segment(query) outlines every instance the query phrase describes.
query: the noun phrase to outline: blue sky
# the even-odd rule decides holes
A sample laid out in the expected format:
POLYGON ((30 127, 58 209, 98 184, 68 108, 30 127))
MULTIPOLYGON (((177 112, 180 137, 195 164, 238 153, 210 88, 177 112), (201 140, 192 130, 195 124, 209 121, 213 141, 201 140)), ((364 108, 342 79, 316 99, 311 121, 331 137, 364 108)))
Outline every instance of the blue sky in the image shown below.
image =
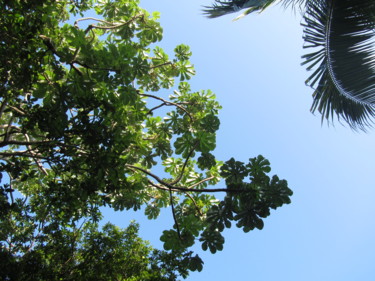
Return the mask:
MULTIPOLYGON (((375 281, 375 226, 374 222, 375 208, 375 164, 374 130, 367 133, 355 132, 336 121, 333 125, 321 124, 320 116, 309 113, 312 100, 312 90, 303 84, 308 75, 301 63, 301 57, 304 53, 302 37, 301 16, 289 9, 285 10, 280 6, 273 6, 263 13, 249 16, 235 22, 231 22, 235 15, 212 20, 202 17, 201 5, 208 5, 212 1, 192 0, 141 0, 141 6, 149 11, 160 11, 165 38, 159 45, 171 54, 176 45, 183 43, 191 47, 193 55, 191 60, 198 74, 191 80, 192 90, 209 89, 214 91, 223 108, 220 114, 221 126, 217 139, 216 158, 226 161, 232 156, 241 161, 262 154, 271 161, 272 173, 287 180, 294 193, 291 204, 274 211, 265 221, 264 230, 247 233, 235 228, 225 232, 225 243, 224 250, 213 255, 202 251, 198 245, 195 249, 205 262, 204 269, 201 273, 192 273, 188 280, 200 281, 206 280, 303 281, 375 281)), ((157 247, 163 246, 159 240, 162 230, 170 228, 173 223, 170 211, 166 210, 157 221, 149 221, 140 214, 124 213, 108 214, 105 218, 125 228, 133 217, 141 223, 141 235, 157 247)))

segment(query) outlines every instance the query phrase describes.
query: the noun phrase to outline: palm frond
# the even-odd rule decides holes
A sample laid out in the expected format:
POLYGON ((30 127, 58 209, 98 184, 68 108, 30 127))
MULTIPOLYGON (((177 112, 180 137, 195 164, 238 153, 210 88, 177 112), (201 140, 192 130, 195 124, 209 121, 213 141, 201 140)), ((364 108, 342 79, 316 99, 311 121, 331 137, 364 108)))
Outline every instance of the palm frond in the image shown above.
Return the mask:
POLYGON ((248 9, 248 13, 261 10, 265 7, 276 1, 277 0, 232 0, 226 1, 217 0, 210 6, 204 6, 205 9, 203 11, 206 16, 210 18, 214 18, 233 13, 237 12, 243 9, 248 9))
POLYGON ((288 8, 290 5, 294 10, 294 8, 298 8, 302 10, 307 4, 310 1, 308 0, 282 0, 282 5, 286 8, 288 8))
POLYGON ((375 36, 375 2, 371 0, 312 0, 307 3, 307 8, 304 18, 304 34, 305 48, 315 48, 314 52, 304 55, 304 64, 308 65, 307 70, 313 70, 312 75, 305 82, 315 89, 313 96, 314 100, 311 109, 312 113, 317 109, 322 115, 322 120, 332 118, 335 114, 338 118, 342 118, 354 129, 364 129, 373 124, 372 119, 375 115, 375 54, 374 50, 375 36))
POLYGON ((291 6, 295 7, 297 6, 301 7, 309 0, 217 0, 210 6, 204 6, 205 9, 202 11, 210 18, 214 18, 233 13, 237 12, 241 10, 245 9, 247 10, 235 19, 236 20, 256 11, 262 11, 275 2, 280 2, 286 7, 291 6))

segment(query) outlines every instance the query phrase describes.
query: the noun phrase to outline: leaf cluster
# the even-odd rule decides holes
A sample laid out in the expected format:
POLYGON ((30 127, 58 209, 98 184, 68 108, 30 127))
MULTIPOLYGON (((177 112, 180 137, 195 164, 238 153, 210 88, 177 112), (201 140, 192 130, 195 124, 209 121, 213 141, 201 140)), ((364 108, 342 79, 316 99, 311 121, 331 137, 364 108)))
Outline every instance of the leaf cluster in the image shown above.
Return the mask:
POLYGON ((260 155, 258 157, 250 159, 248 164, 245 164, 232 158, 221 167, 221 175, 225 180, 228 187, 228 192, 224 199, 217 204, 212 206, 207 213, 207 218, 206 220, 209 225, 203 234, 201 239, 203 249, 209 248, 212 253, 222 249, 224 243, 224 239, 221 233, 224 229, 232 227, 232 222, 236 222, 236 226, 243 229, 244 233, 256 228, 261 230, 264 226, 263 219, 270 215, 270 210, 280 207, 284 204, 289 204, 292 192, 288 187, 286 180, 281 180, 275 175, 271 178, 267 175, 271 170, 269 161, 260 155), (251 182, 244 181, 247 176, 251 182))

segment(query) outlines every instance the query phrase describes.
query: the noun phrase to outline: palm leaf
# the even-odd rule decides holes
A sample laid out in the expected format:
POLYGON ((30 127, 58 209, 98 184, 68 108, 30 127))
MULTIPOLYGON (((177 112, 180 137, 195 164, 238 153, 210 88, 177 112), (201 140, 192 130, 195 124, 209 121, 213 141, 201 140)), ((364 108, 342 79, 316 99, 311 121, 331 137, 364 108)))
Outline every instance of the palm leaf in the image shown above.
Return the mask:
POLYGON ((311 109, 312 113, 317 109, 322 115, 322 120, 332 118, 335 114, 339 119, 343 118, 352 128, 365 130, 366 126, 371 126, 374 121, 370 120, 375 116, 375 65, 374 38, 375 16, 375 2, 371 0, 361 0, 357 1, 351 0, 312 0, 307 3, 307 8, 304 18, 304 39, 306 44, 303 48, 315 48, 314 52, 304 55, 304 64, 308 65, 308 70, 313 70, 312 74, 305 82, 315 89, 313 96, 314 100, 311 109))
POLYGON ((275 2, 281 2, 285 7, 292 6, 298 6, 302 7, 302 6, 307 0, 215 0, 214 4, 210 6, 204 6, 205 9, 202 11, 210 18, 214 18, 233 13, 237 12, 241 10, 245 9, 247 10, 233 20, 237 20, 247 15, 256 11, 262 11, 275 2))
POLYGON ((252 12, 262 10, 277 0, 232 0, 226 1, 216 0, 212 6, 205 6, 203 12, 210 18, 214 18, 233 13, 237 12, 243 9, 249 9, 244 13, 248 14, 252 12))

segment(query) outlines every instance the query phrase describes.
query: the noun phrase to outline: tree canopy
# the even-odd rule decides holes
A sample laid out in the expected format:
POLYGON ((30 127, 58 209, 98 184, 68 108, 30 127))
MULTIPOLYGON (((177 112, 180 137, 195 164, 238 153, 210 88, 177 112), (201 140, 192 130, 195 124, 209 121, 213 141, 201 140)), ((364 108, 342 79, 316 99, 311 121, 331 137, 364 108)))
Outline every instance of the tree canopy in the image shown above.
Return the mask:
POLYGON ((303 65, 307 65, 307 69, 313 73, 306 79, 306 84, 314 89, 313 96, 312 112, 319 111, 322 115, 322 121, 336 116, 344 120, 351 128, 364 130, 372 126, 375 113, 375 76, 374 72, 375 66, 374 53, 375 3, 371 0, 354 1, 350 0, 230 0, 226 1, 216 0, 211 7, 206 7, 205 11, 208 17, 214 18, 242 10, 246 10, 237 19, 257 11, 261 12, 274 3, 280 3, 285 6, 296 7, 302 11, 304 32, 303 38, 305 43, 304 48, 313 49, 310 53, 303 55, 303 65))
POLYGON ((224 241, 223 231, 234 223, 245 232, 263 228, 263 219, 270 215, 270 211, 290 202, 291 191, 286 181, 270 175, 270 162, 261 155, 252 158, 246 163, 233 159, 223 162, 215 159, 216 134, 220 124, 218 114, 221 107, 210 90, 192 91, 188 81, 196 74, 189 59, 191 55, 189 47, 183 44, 175 47, 173 55, 169 55, 155 44, 162 40, 162 29, 157 20, 159 16, 157 12, 151 14, 140 8, 138 0, 27 1, 1 1, 0 30, 0 95, 0 176, 0 243, 5 279, 24 271, 21 279, 27 280, 35 276, 41 280, 90 280, 94 275, 96 280, 175 280, 177 275, 186 277, 189 270, 202 270, 203 261, 188 249, 199 240, 204 251, 208 249, 213 253, 223 249, 224 241), (156 219, 162 208, 170 208, 174 219, 170 228, 161 233, 165 251, 153 250, 137 236, 138 225, 132 224, 124 231, 110 224, 98 231, 102 207, 108 207, 118 211, 143 210, 148 219, 156 219), (226 195, 221 200, 215 197, 217 193, 226 195), (128 276, 123 272, 135 272, 128 276))
MULTIPOLYGON (((29 250, 21 249, 20 238, 13 238, 12 252, 4 250, 0 252, 1 257, 0 274, 1 280, 114 280, 156 280, 160 281, 175 280, 179 276, 186 277, 195 260, 201 261, 196 257, 192 257, 192 252, 179 253, 162 251, 154 249, 146 242, 138 237, 138 224, 132 223, 125 229, 120 229, 112 224, 108 223, 103 226, 102 231, 98 230, 97 224, 89 221, 84 221, 79 225, 59 226, 59 228, 49 226, 48 228, 39 229, 44 237, 39 237, 32 241, 35 245, 22 245, 29 250), (16 250, 18 255, 13 254, 16 250)), ((23 223, 28 224, 28 220, 16 219, 19 225, 23 223)), ((23 234, 14 232, 14 236, 23 234)))

